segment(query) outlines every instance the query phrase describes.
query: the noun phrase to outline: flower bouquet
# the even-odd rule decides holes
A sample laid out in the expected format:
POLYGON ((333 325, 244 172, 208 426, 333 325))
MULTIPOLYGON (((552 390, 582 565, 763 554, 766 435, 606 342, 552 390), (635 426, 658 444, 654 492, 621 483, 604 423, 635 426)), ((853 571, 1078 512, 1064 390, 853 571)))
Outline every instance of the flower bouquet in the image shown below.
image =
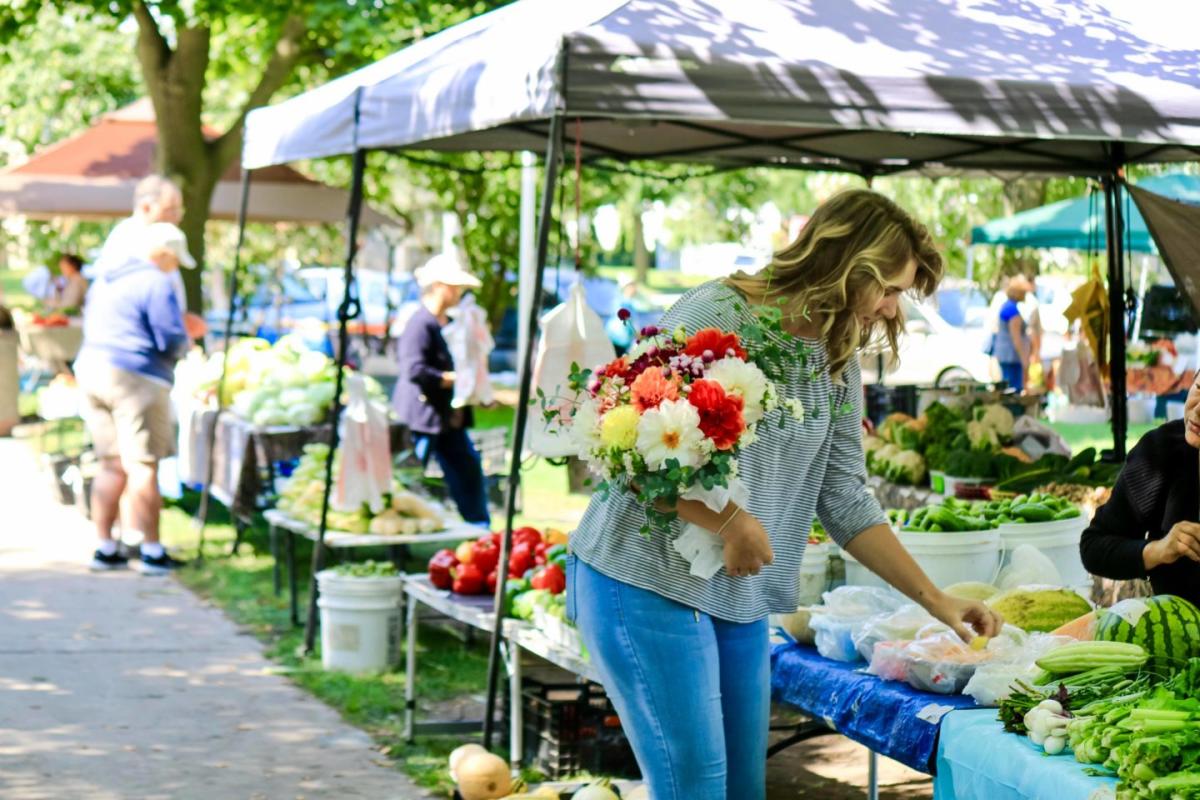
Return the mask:
MULTIPOLYGON (((778 346, 763 336, 761 327, 747 332, 749 337, 709 327, 689 334, 681 327, 669 333, 652 326, 642 329, 629 353, 591 371, 574 365, 569 381, 573 395, 551 401, 541 394, 542 409, 547 422, 556 421, 571 436, 580 456, 601 479, 599 490, 602 494, 617 488, 635 493, 646 514, 642 535, 665 529, 677 514, 672 510, 680 499, 698 500, 717 513, 732 502, 745 507, 749 491, 738 478, 738 454, 755 440, 758 425, 775 410, 783 407, 799 420, 804 416, 799 400, 781 402, 771 375, 778 373, 783 358, 778 346), (747 338, 763 344, 753 356, 746 350, 747 338)), ((722 542, 714 533, 689 523, 672 545, 689 563, 692 574, 708 579, 723 566, 722 542)))

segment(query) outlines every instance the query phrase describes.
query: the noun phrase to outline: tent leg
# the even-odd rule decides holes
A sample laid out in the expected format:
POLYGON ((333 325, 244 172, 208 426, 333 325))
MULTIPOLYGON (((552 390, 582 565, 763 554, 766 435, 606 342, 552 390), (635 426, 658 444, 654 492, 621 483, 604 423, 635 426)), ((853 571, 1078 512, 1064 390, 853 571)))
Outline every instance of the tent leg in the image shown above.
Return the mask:
MULTIPOLYGON (((564 121, 560 113, 552 118, 546 156, 541 211, 537 234, 535 274, 532 289, 533 302, 529 306, 528 330, 521 361, 519 397, 513 434, 512 453, 505 516, 505 531, 501 546, 500 563, 502 567, 508 563, 513 528, 521 460, 530 403, 534 333, 537 329, 542 289, 548 250, 548 239, 552 218, 558 163, 561 156, 564 121)), ((494 607, 496 611, 489 651, 486 709, 484 719, 483 746, 490 749, 495 725, 494 717, 498 686, 498 673, 504 618, 505 581, 497 581, 494 607)))
POLYGON ((322 566, 330 500, 333 481, 333 457, 340 443, 339 424, 343 409, 342 398, 344 373, 348 346, 348 320, 358 314, 351 289, 354 262, 358 244, 357 239, 361 213, 366 151, 360 148, 354 152, 352 180, 347 223, 347 253, 343 277, 343 296, 338 311, 339 330, 336 363, 335 390, 330 420, 332 426, 329 453, 325 466, 325 481, 317 540, 313 549, 304 643, 304 653, 309 654, 313 651, 316 627, 317 588, 317 574, 322 566))
POLYGON ((1127 414, 1127 398, 1125 352, 1125 292, 1122 260, 1124 224, 1120 198, 1120 178, 1117 171, 1124 150, 1119 144, 1114 146, 1114 170, 1103 179, 1105 197, 1107 258, 1108 262, 1110 346, 1109 360, 1112 406, 1113 459, 1119 462, 1126 458, 1127 414))
MULTIPOLYGON (((206 474, 199 505, 194 520, 194 527, 198 530, 197 561, 203 561, 206 526, 211 495, 211 488, 214 475, 214 455, 217 427, 224 408, 223 397, 228 368, 228 359, 223 357, 222 370, 217 389, 217 409, 206 443, 206 474)), ((251 170, 243 169, 241 174, 240 199, 237 223, 238 228, 233 265, 229 281, 228 298, 228 309, 224 330, 224 350, 226 357, 229 351, 234 315, 234 300, 237 295, 241 265, 241 255, 244 242, 251 175, 251 170)))

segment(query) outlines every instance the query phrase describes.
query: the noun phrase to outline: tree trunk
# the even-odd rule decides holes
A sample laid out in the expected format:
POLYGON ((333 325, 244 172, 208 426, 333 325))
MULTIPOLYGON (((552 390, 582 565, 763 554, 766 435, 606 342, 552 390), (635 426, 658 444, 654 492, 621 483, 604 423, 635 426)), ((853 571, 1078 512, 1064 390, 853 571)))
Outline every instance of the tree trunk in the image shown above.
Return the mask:
POLYGON ((215 181, 210 178, 196 176, 190 179, 180 179, 183 189, 184 211, 180 226, 187 238, 189 251, 196 261, 197 268, 182 270, 187 297, 188 310, 199 314, 203 312, 202 270, 205 265, 205 233, 212 197, 215 187, 215 181))
POLYGON ((635 274, 635 279, 638 285, 646 286, 650 264, 650 255, 645 243, 644 230, 642 219, 642 214, 645 206, 640 201, 633 204, 633 251, 635 274))

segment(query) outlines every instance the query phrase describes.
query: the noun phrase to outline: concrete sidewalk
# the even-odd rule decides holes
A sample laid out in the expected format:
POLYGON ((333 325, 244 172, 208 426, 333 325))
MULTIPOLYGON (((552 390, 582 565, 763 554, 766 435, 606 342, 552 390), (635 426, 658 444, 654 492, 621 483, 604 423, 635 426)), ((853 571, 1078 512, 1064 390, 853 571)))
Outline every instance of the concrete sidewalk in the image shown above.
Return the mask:
POLYGON ((421 798, 427 796, 373 750, 369 736, 340 720, 337 713, 273 672, 258 643, 171 578, 144 578, 132 570, 93 576, 86 569, 94 544, 92 530, 76 511, 52 503, 43 473, 23 443, 0 438, 0 744, 0 797, 8 800, 203 798, 208 799, 421 798))

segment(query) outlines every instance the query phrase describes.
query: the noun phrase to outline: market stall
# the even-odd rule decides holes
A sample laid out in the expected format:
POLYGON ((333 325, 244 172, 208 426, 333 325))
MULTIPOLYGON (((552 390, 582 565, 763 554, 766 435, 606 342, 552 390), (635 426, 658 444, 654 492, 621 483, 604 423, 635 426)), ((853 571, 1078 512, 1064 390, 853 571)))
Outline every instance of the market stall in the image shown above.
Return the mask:
MULTIPOLYGON (((865 177, 928 170, 1069 172, 1102 176, 1106 188, 1110 292, 1122 297, 1123 207, 1118 172, 1127 163, 1194 159, 1200 137, 1200 77, 1190 55, 1084 3, 1069 4, 1070 16, 1046 9, 1021 9, 1048 25, 1061 45, 1047 50, 1004 17, 979 17, 966 2, 930 6, 919 21, 930 39, 898 38, 891 11, 850 5, 829 7, 816 14, 805 4, 679 3, 609 0, 568 4, 523 0, 449 29, 365 69, 253 114, 248 118, 242 166, 251 170, 298 159, 354 154, 347 274, 353 269, 362 173, 369 149, 465 150, 547 148, 533 297, 541 291, 558 163, 568 142, 578 145, 582 159, 690 161, 729 167, 769 164, 794 168, 849 171, 865 177), (1020 62, 1038 66, 1019 80, 997 83, 990 63, 1002 51, 1005 65, 1020 62), (941 41, 963 43, 948 50, 941 41)), ((522 357, 522 383, 515 429, 504 554, 511 544, 513 512, 530 397, 532 336, 522 357)), ((1124 447, 1124 381, 1118 372, 1113 385, 1118 456, 1124 447)), ((343 336, 353 306, 347 296, 339 315, 343 336)), ((1114 363, 1120 364, 1124 335, 1113 334, 1114 363)), ((488 697, 493 700, 498 657, 494 656, 488 697)), ((1114 301, 1112 329, 1124 329, 1114 301)), ((493 652, 497 654, 502 632, 496 622, 493 652)), ((492 734, 488 713, 484 743, 492 734)), ((535 307, 528 327, 538 326, 535 307)))

